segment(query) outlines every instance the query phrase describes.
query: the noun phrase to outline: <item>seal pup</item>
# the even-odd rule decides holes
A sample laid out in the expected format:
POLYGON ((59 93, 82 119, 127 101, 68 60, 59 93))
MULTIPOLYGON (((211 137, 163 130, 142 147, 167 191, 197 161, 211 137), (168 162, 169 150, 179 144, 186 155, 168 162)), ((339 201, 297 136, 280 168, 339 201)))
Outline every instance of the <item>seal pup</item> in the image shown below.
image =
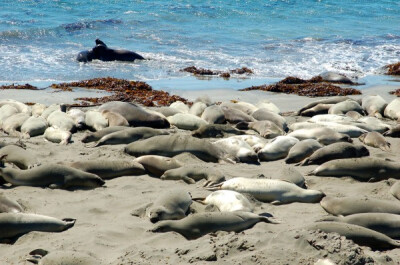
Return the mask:
POLYGON ((287 137, 292 137, 296 138, 300 140, 310 139, 314 139, 324 145, 327 145, 338 142, 352 142, 351 137, 345 134, 339 133, 332 129, 327 127, 316 127, 318 128, 304 129, 300 129, 287 134, 287 137))
POLYGON ((257 132, 262 137, 268 139, 272 139, 278 136, 284 135, 284 131, 277 125, 273 122, 268 120, 262 120, 264 121, 246 122, 237 123, 236 128, 243 130, 251 129, 257 132))
POLYGON ((369 152, 367 148, 362 145, 358 145, 350 143, 342 142, 334 143, 323 147, 317 150, 302 162, 299 165, 303 166, 316 164, 319 165, 332 160, 338 159, 351 158, 355 158, 360 157, 369 156, 369 152))
POLYGON ((228 153, 230 156, 234 158, 236 162, 251 163, 258 163, 258 157, 256 153, 254 151, 252 147, 243 140, 235 138, 229 138, 225 138, 216 141, 212 144, 216 146, 228 153))
POLYGON ((179 113, 172 116, 169 116, 167 119, 170 124, 175 126, 180 129, 185 130, 196 130, 203 126, 207 124, 207 122, 201 118, 195 115, 187 113, 179 113))
POLYGON ((83 51, 78 54, 76 60, 79 62, 89 62, 96 59, 103 61, 119 61, 132 62, 136 60, 145 60, 142 56, 132 51, 120 49, 112 49, 107 46, 104 42, 99 39, 95 39, 96 46, 89 50, 83 51))
POLYGON ((66 165, 86 172, 94 174, 98 176, 104 180, 124 176, 134 176, 141 175, 145 174, 145 168, 141 164, 131 160, 109 160, 95 159, 97 160, 79 161, 68 163, 66 165))
POLYGON ((50 252, 46 250, 42 249, 35 249, 30 252, 31 257, 27 258, 26 260, 34 264, 45 265, 66 265, 64 264, 73 265, 101 265, 105 263, 87 254, 75 251, 52 251, 50 252))
POLYGON ((40 135, 43 135, 48 126, 47 122, 44 118, 39 116, 40 117, 31 116, 23 123, 20 130, 23 138, 28 138, 40 135))
POLYGON ((320 204, 325 211, 333 215, 338 216, 344 216, 356 214, 361 213, 383 213, 400 214, 400 203, 396 201, 378 199, 370 198, 348 197, 344 197, 340 198, 327 196, 321 200, 320 204))
POLYGON ((21 169, 29 169, 34 167, 40 164, 36 157, 32 152, 21 147, 16 145, 10 144, 0 149, 0 160, 10 163, 14 164, 16 166, 21 169))
POLYGON ((379 232, 388 236, 392 238, 400 238, 400 215, 387 213, 361 213, 357 214, 354 214, 343 217, 334 217, 330 216, 322 219, 319 221, 329 221, 346 223, 361 226, 379 232))
POLYGON ((121 115, 118 113, 113 112, 108 110, 103 110, 101 113, 103 116, 108 122, 108 126, 129 126, 129 124, 127 120, 121 115))
POLYGON ((373 147, 378 148, 384 151, 389 151, 390 149, 391 144, 387 141, 383 135, 377 132, 373 131, 374 132, 369 132, 361 135, 358 139, 366 145, 373 147))
POLYGON ((321 114, 328 114, 329 109, 335 104, 324 104, 320 103, 315 106, 311 108, 305 110, 300 113, 300 116, 305 116, 310 117, 321 114))
POLYGON ((147 139, 155 136, 164 135, 170 134, 165 130, 155 129, 147 127, 136 127, 134 128, 127 128, 123 130, 119 130, 105 135, 100 139, 93 145, 88 145, 88 147, 96 147, 104 145, 129 144, 136 141, 141 140, 147 139))
POLYGON ((14 107, 18 110, 18 112, 22 113, 26 113, 30 115, 31 113, 31 107, 26 104, 23 103, 12 99, 3 99, 5 100, 0 100, 0 107, 4 106, 5 105, 10 105, 14 107))
POLYGON ((278 136, 265 145, 262 149, 259 150, 257 154, 260 161, 271 161, 280 159, 284 158, 288 155, 289 151, 295 144, 299 142, 300 141, 296 138, 289 136, 278 136))
POLYGON ((43 111, 48 107, 46 105, 39 103, 35 103, 31 108, 32 117, 33 116, 38 117, 42 115, 43 111))
POLYGON ((285 163, 289 164, 293 163, 297 163, 303 160, 311 155, 316 151, 321 148, 322 148, 322 146, 317 140, 313 139, 307 139, 296 143, 289 151, 289 152, 285 160, 285 163))
POLYGON ((366 111, 368 115, 377 117, 378 118, 382 118, 383 113, 388 103, 379 95, 370 95, 362 98, 362 108, 366 111))
POLYGON ((267 120, 272 122, 274 123, 280 128, 284 131, 287 131, 288 129, 286 119, 278 114, 269 110, 264 108, 261 108, 252 113, 252 117, 259 121, 263 121, 267 120))
POLYGON ((221 108, 224 114, 225 118, 226 121, 232 124, 236 124, 240 122, 251 122, 256 120, 251 116, 240 110, 226 106, 222 106, 221 108))
POLYGON ((209 167, 206 165, 200 164, 202 165, 194 164, 185 164, 182 166, 174 169, 170 169, 164 172, 160 178, 160 179, 165 180, 182 180, 186 183, 193 184, 202 179, 206 180, 203 186, 205 187, 220 183, 225 181, 225 177, 223 173, 215 168, 209 167))
POLYGON ((362 157, 360 158, 356 158, 338 159, 326 162, 321 165, 314 170, 309 173, 310 175, 339 177, 346 176, 350 176, 360 181, 378 181, 390 178, 400 178, 400 165, 397 163, 383 159, 372 157, 362 157))
POLYGON ((398 120, 400 117, 400 100, 399 98, 395 98, 387 105, 384 111, 384 116, 391 119, 396 120, 398 120))
POLYGON ((76 128, 74 120, 67 114, 66 113, 59 110, 55 110, 57 111, 54 111, 48 116, 47 121, 49 125, 49 126, 53 127, 58 128, 64 131, 71 132, 71 133, 76 131, 76 128))
POLYGON ((306 110, 312 108, 317 105, 320 104, 335 104, 351 98, 344 96, 337 96, 335 97, 330 97, 326 99, 319 100, 311 102, 312 103, 307 104, 298 111, 298 115, 300 115, 306 110))
POLYGON ((174 102, 168 107, 173 108, 174 108, 181 111, 183 113, 189 113, 189 109, 190 110, 188 105, 181 101, 176 101, 174 102))
POLYGON ((203 103, 205 102, 197 101, 190 107, 189 114, 195 115, 196 116, 201 117, 202 114, 207 107, 207 104, 203 103))
POLYGON ((45 187, 65 189, 76 188, 94 188, 102 186, 105 182, 101 178, 96 175, 89 173, 67 166, 56 164, 46 164, 44 165, 38 166, 31 169, 23 170, 8 168, 0 168, 0 176, 7 182, 15 186, 28 186, 45 187))
POLYGON ((73 120, 75 124, 76 128, 80 130, 84 128, 86 124, 85 123, 85 114, 82 110, 74 108, 67 111, 67 113, 73 120))
POLYGON ((241 139, 242 140, 249 144, 253 149, 256 153, 257 152, 265 146, 268 141, 268 140, 259 136, 253 135, 239 135, 235 136, 231 136, 231 138, 241 139))
POLYGON ((354 119, 348 116, 333 114, 322 114, 318 115, 315 115, 307 121, 316 123, 325 122, 341 122, 339 123, 347 122, 351 123, 356 121, 354 119))
POLYGON ((184 113, 180 110, 175 108, 170 108, 169 106, 167 107, 163 106, 161 107, 157 107, 150 109, 155 111, 159 113, 160 113, 166 117, 172 116, 179 113, 184 113))
POLYGON ((235 128, 228 124, 206 124, 201 126, 196 130, 192 132, 192 136, 199 138, 217 138, 224 137, 230 135, 241 135, 245 133, 235 128))
POLYGON ((364 246, 370 247, 375 250, 384 250, 396 248, 400 247, 400 242, 396 241, 389 237, 383 234, 367 228, 360 226, 346 223, 334 222, 320 222, 315 224, 314 224, 307 227, 308 230, 320 230, 327 233, 337 233, 342 236, 344 236, 348 239, 359 245, 364 246))
POLYGON ((363 109, 359 103, 353 100, 348 100, 337 103, 330 108, 328 112, 328 114, 343 114, 343 115, 350 111, 355 111, 361 113, 359 114, 364 114, 364 110, 363 109))
POLYGON ((164 174, 165 171, 181 167, 184 164, 173 158, 163 156, 153 155, 145 155, 135 159, 134 158, 134 162, 141 164, 149 174, 153 176, 160 177, 164 174))
POLYGON ((396 138, 400 137, 400 125, 397 125, 387 131, 383 133, 383 136, 395 137, 396 138))
POLYGON ((228 101, 222 102, 220 106, 223 108, 224 107, 228 108, 229 109, 234 109, 242 112, 248 115, 251 115, 256 109, 257 111, 257 107, 256 107, 252 104, 246 102, 242 102, 235 100, 232 100, 228 101))
POLYGON ((18 113, 9 117, 3 122, 2 126, 2 130, 8 134, 12 136, 20 136, 20 133, 21 127, 25 121, 29 119, 30 115, 27 113, 18 113))
POLYGON ((175 134, 173 135, 162 135, 151 137, 151 138, 135 142, 130 144, 125 147, 125 152, 128 154, 136 157, 146 155, 159 155, 171 157, 186 152, 191 153, 206 162, 213 162, 224 161, 232 163, 234 158, 230 157, 229 154, 219 148, 208 141, 203 139, 199 139, 188 135, 175 134))
POLYGON ((75 223, 75 219, 67 218, 61 220, 56 218, 37 214, 23 213, 0 213, 0 241, 12 241, 21 236, 32 231, 51 232, 61 232, 73 227, 75 223))
POLYGON ((330 71, 327 71, 320 74, 319 77, 321 77, 324 82, 336 83, 352 85, 353 85, 357 84, 355 83, 348 77, 343 74, 330 71))
POLYGON ((102 114, 103 111, 90 110, 85 113, 85 124, 91 129, 96 131, 101 130, 107 127, 108 127, 108 121, 102 114))
POLYGON ((210 212, 194 214, 180 220, 174 221, 163 221, 157 224, 150 232, 169 232, 173 231, 179 233, 187 239, 190 240, 199 238, 207 234, 219 231, 236 232, 240 232, 250 228, 259 222, 274 223, 278 223, 267 217, 248 212, 243 212, 237 211, 235 212, 210 212))
POLYGON ((189 192, 184 191, 180 190, 169 190, 161 195, 156 197, 157 198, 153 204, 148 210, 147 215, 152 223, 155 223, 164 220, 178 220, 184 218, 188 214, 190 205, 192 204, 192 198, 189 192))
POLYGON ((201 118, 210 124, 222 124, 226 122, 225 116, 223 111, 219 105, 210 105, 212 106, 208 106, 203 112, 201 116, 201 118))
POLYGON ((9 198, 4 195, 4 193, 0 193, 0 213, 19 213, 24 211, 22 207, 17 201, 9 199, 9 198))
POLYGON ((290 182, 302 188, 307 188, 306 181, 302 173, 300 173, 297 169, 292 166, 288 166, 284 167, 279 169, 279 170, 271 172, 269 171, 265 171, 256 177, 261 178, 276 179, 285 181, 290 182))
POLYGON ((1 128, 4 121, 8 118, 20 112, 13 106, 7 104, 0 107, 0 128, 1 128))
POLYGON ((273 112, 279 114, 281 113, 280 109, 272 102, 267 99, 264 99, 260 101, 255 105, 258 109, 263 108, 273 112))
POLYGON ((111 126, 113 127, 108 127, 104 129, 97 131, 93 132, 89 132, 85 134, 81 141, 84 143, 88 143, 97 141, 101 139, 104 136, 111 133, 127 129, 129 127, 123 126, 111 126))
POLYGON ((254 210, 254 205, 250 202, 248 198, 242 194, 235 191, 229 190, 219 190, 213 192, 204 198, 194 198, 192 199, 201 203, 208 205, 213 205, 218 208, 220 212, 232 212, 236 211, 253 212, 254 210))
POLYGON ((349 111, 345 114, 348 118, 349 117, 356 121, 359 119, 363 117, 363 115, 358 112, 354 111, 349 111))
POLYGON ((216 190, 220 189, 225 190, 232 190, 237 192, 250 194, 256 199, 263 202, 268 202, 274 205, 286 204, 295 202, 312 203, 318 203, 325 195, 323 192, 316 190, 303 189, 296 185, 287 181, 272 179, 268 179, 262 178, 254 179, 239 177, 234 178, 208 188, 208 190, 216 190))
POLYGON ((44 134, 44 138, 48 141, 55 143, 60 143, 58 144, 65 145, 72 141, 71 140, 72 135, 71 132, 63 130, 58 128, 53 127, 49 127, 45 130, 44 134))
POLYGON ((400 200, 400 181, 398 181, 392 185, 390 189, 390 193, 396 198, 399 200, 400 200))

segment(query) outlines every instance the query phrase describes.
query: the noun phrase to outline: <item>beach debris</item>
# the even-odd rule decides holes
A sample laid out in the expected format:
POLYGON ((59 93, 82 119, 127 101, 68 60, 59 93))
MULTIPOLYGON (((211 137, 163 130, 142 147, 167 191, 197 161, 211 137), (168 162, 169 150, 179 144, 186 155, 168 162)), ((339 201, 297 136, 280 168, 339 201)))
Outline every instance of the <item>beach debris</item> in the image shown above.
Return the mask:
POLYGON ((258 90, 291 94, 296 94, 302 96, 316 97, 329 96, 361 95, 361 91, 356 89, 350 88, 344 88, 324 82, 321 76, 317 76, 312 78, 308 80, 301 79, 296 77, 289 76, 275 84, 268 85, 254 86, 242 89, 239 91, 245 91, 258 90))
POLYGON ((171 95, 167 92, 160 90, 153 90, 151 86, 144 82, 138 81, 132 81, 123 79, 119 79, 111 77, 107 77, 103 78, 97 78, 75 82, 68 83, 52 84, 50 88, 59 89, 66 91, 70 91, 76 87, 81 87, 89 89, 93 89, 102 90, 115 93, 113 95, 96 98, 86 97, 77 98, 74 100, 80 100, 83 106, 93 104, 101 104, 112 101, 136 102, 145 106, 167 106, 176 101, 181 101, 190 104, 186 99, 176 95, 171 95))
POLYGON ((190 66, 180 70, 182 71, 191 73, 195 75, 218 75, 221 77, 226 78, 230 78, 232 73, 233 74, 242 75, 244 74, 249 75, 254 73, 252 70, 246 67, 238 68, 225 72, 216 70, 205 69, 203 68, 198 68, 194 66, 190 66))
MULTIPOLYGON (((386 65, 384 68, 388 69, 387 70, 386 74, 389 75, 400 75, 400 62, 397 62, 397 63, 386 65)), ((399 95, 397 94, 396 94, 397 96, 399 95)), ((397 93, 399 93, 398 91, 397 93)))
POLYGON ((38 90, 39 88, 35 86, 33 86, 27 83, 23 85, 17 85, 19 84, 15 85, 14 83, 10 85, 4 85, 0 86, 0 90, 10 89, 14 89, 23 90, 23 89, 30 90, 38 90))

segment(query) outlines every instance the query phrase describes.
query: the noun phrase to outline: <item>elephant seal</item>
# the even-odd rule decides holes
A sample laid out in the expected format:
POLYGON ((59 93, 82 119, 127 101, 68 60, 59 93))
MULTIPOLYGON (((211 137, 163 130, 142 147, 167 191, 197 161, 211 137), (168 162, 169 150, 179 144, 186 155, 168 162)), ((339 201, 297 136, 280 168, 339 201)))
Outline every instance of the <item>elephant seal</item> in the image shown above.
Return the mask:
POLYGON ((5 181, 15 186, 34 186, 66 189, 73 188, 94 188, 102 186, 105 182, 101 178, 96 175, 89 173, 67 166, 56 164, 47 164, 32 168, 32 169, 23 170, 8 168, 0 168, 0 176, 2 176, 5 181))
POLYGON ((280 128, 284 131, 287 131, 288 127, 287 128, 287 123, 285 118, 276 113, 264 108, 261 108, 252 113, 252 117, 259 121, 263 121, 267 120, 272 122, 274 123, 280 128))
POLYGON ((151 109, 159 113, 160 113, 166 117, 172 116, 179 113, 184 113, 180 110, 175 108, 167 107, 161 106, 163 107, 156 107, 151 109))
POLYGON ((132 103, 116 101, 111 101, 113 102, 108 102, 99 107, 99 111, 107 110, 118 113, 121 115, 129 122, 130 126, 138 127, 142 126, 156 128, 169 128, 170 126, 169 122, 158 114, 155 114, 139 106, 132 103))
POLYGON ((71 117, 75 124, 76 128, 80 130, 84 128, 86 124, 85 121, 85 112, 82 111, 82 110, 74 108, 67 111, 67 114, 71 117))
MULTIPOLYGON (((345 134, 352 138, 358 137, 364 133, 367 133, 368 131, 364 129, 352 124, 345 124, 333 122, 319 122, 318 124, 342 134, 345 134)), ((368 127, 366 123, 364 127, 368 127)), ((361 123, 357 123, 357 125, 359 124, 363 124, 361 123)))
POLYGON ((253 135, 239 135, 235 136, 231 136, 231 138, 241 139, 242 140, 249 144, 253 149, 256 153, 257 152, 265 146, 268 141, 268 140, 259 136, 253 135))
POLYGON ((332 114, 322 114, 318 115, 315 115, 307 121, 316 123, 325 122, 338 122, 340 123, 347 122, 351 123, 356 121, 350 117, 342 115, 332 114))
POLYGON ((384 151, 389 151, 390 149, 391 144, 387 141, 383 135, 377 132, 373 131, 374 132, 369 132, 361 135, 358 139, 366 145, 371 146, 377 148, 379 148, 384 151))
POLYGON ((299 164, 302 166, 311 165, 315 164, 319 165, 331 160, 347 158, 354 158, 358 157, 369 156, 369 152, 367 148, 362 145, 357 145, 350 143, 341 142, 335 143, 323 147, 316 151, 302 162, 299 164))
POLYGON ((58 144, 65 145, 72 141, 71 140, 72 135, 71 132, 63 130, 58 128, 53 127, 49 127, 45 130, 44 134, 44 138, 48 141, 55 143, 60 143, 58 144))
POLYGON ((343 74, 338 73, 330 71, 326 71, 328 72, 324 72, 319 75, 322 79, 325 82, 336 83, 352 85, 356 84, 348 77, 343 74))
POLYGON ((391 119, 396 120, 398 120, 400 117, 400 100, 399 98, 395 98, 387 105, 384 111, 384 116, 391 119))
POLYGON ((113 127, 108 127, 99 131, 86 133, 84 137, 83 137, 81 141, 84 143, 88 143, 97 141, 101 139, 104 136, 111 133, 127 129, 129 127, 123 126, 111 126, 113 127))
POLYGON ((134 159, 134 162, 141 164, 146 170, 148 173, 152 175, 157 177, 161 177, 164 173, 165 171, 181 167, 184 164, 173 158, 163 156, 153 155, 146 155, 138 158, 134 159))
POLYGON ((254 179, 239 177, 234 178, 213 186, 206 189, 212 190, 216 190, 220 189, 225 190, 231 190, 243 193, 247 193, 251 195, 256 199, 263 202, 268 202, 274 205, 286 204, 295 202, 312 203, 318 203, 325 195, 323 192, 316 190, 303 189, 292 183, 285 181, 273 179, 266 179, 262 178, 254 179))
POLYGON ((346 197, 341 198, 331 197, 327 196, 321 200, 320 204, 325 211, 333 215, 338 216, 344 216, 356 214, 361 213, 383 213, 400 214, 400 203, 395 201, 376 199, 372 198, 346 197))
POLYGON ((41 164, 40 163, 35 156, 31 151, 23 149, 22 147, 15 145, 11 144, 4 147, 0 149, 0 160, 16 165, 18 168, 23 169, 29 169, 41 164))
POLYGON ((11 99, 6 99, 4 100, 0 100, 0 107, 4 106, 5 105, 10 105, 14 107, 18 110, 18 112, 24 113, 31 114, 31 109, 28 105, 18 101, 11 99))
POLYGON ((207 122, 201 118, 195 115, 187 113, 179 113, 172 116, 169 116, 167 119, 170 124, 175 126, 180 129, 187 130, 196 130, 203 126, 207 124, 207 122))
POLYGON ((334 114, 338 115, 341 114, 343 115, 350 111, 355 111, 361 113, 359 114, 363 114, 365 112, 364 111, 360 104, 357 102, 353 100, 347 100, 335 104, 329 109, 328 114, 334 114))
POLYGON ((257 107, 256 107, 252 104, 246 102, 242 102, 234 100, 230 100, 232 101, 228 101, 222 102, 220 106, 223 108, 225 107, 229 109, 232 109, 237 110, 244 113, 248 115, 251 115, 256 109, 257 111, 257 107))
POLYGON ((147 215, 152 223, 155 223, 164 220, 178 220, 186 217, 189 210, 189 208, 192 203, 192 198, 189 192, 178 190, 170 190, 165 193, 157 197, 157 198, 153 204, 148 210, 147 215))
POLYGON ((3 122, 2 127, 3 131, 12 136, 20 136, 20 131, 21 127, 23 124, 30 116, 28 113, 18 113, 9 117, 3 122))
POLYGON ((13 106, 8 104, 0 107, 0 128, 1 128, 4 121, 8 118, 20 112, 13 106))
POLYGON ((398 181, 392 185, 390 189, 390 193, 396 198, 399 200, 400 200, 400 181, 398 181))
POLYGON ((163 221, 157 224, 151 231, 154 232, 169 232, 173 231, 179 233, 187 239, 190 240, 199 238, 209 233, 220 231, 235 232, 240 232, 250 228, 259 222, 276 223, 267 217, 248 212, 239 212, 211 212, 194 214, 180 220, 174 221, 163 221))
POLYGON ((363 115, 358 112, 354 111, 347 111, 345 115, 351 118, 356 121, 359 119, 363 117, 363 115))
POLYGON ((212 144, 228 153, 231 157, 233 157, 236 162, 251 163, 258 163, 258 157, 251 146, 244 141, 239 139, 228 137, 230 138, 225 138, 218 140, 212 144))
POLYGON ((227 190, 219 190, 211 193, 205 198, 195 198, 192 200, 199 201, 204 204, 209 205, 213 205, 218 208, 220 212, 232 212, 236 211, 253 212, 254 210, 254 205, 242 194, 235 191, 227 190))
POLYGON ((351 137, 345 134, 339 133, 332 129, 327 127, 316 127, 318 128, 304 129, 300 129, 287 134, 287 137, 293 137, 299 139, 297 140, 314 139, 316 140, 322 144, 327 145, 338 142, 352 142, 351 137))
POLYGON ((217 138, 224 137, 228 135, 241 135, 245 133, 239 130, 238 130, 230 125, 226 124, 206 124, 201 126, 196 130, 192 132, 192 136, 199 138, 217 138))
POLYGON ((366 111, 368 115, 377 117, 378 118, 382 118, 383 113, 388 103, 380 96, 378 95, 371 95, 362 98, 362 108, 366 111))
POLYGON ((190 107, 189 114, 195 115, 196 116, 201 117, 202 114, 207 107, 207 106, 208 105, 203 102, 200 101, 196 102, 190 107))
POLYGON ((368 131, 375 131, 381 133, 383 133, 387 131, 392 128, 391 126, 383 122, 379 119, 375 117, 371 117, 370 116, 366 117, 363 117, 358 119, 358 120, 354 125, 360 128, 364 129, 368 131))
POLYGON ((210 105, 212 106, 208 106, 203 112, 201 116, 202 120, 203 119, 210 124, 222 124, 226 122, 225 116, 223 111, 220 106, 216 105, 210 105))
POLYGON ((99 142, 92 146, 96 147, 106 145, 129 144, 136 141, 150 138, 155 136, 164 135, 168 135, 168 132, 163 130, 146 127, 137 127, 133 128, 127 128, 123 130, 119 130, 115 132, 107 134, 97 141, 99 142))
POLYGON ((174 102, 168 107, 173 108, 174 108, 181 111, 183 113, 189 113, 189 106, 181 101, 176 101, 174 102))
POLYGON ((315 106, 311 108, 305 110, 300 113, 300 116, 305 116, 310 117, 321 114, 328 114, 329 109, 335 104, 326 104, 320 103, 315 106))
POLYGON ((262 120, 264 121, 246 122, 237 123, 236 128, 243 130, 251 129, 259 133, 261 137, 268 139, 272 139, 278 136, 284 135, 284 131, 277 125, 273 122, 268 120, 262 120))
POLYGON ((302 173, 301 173, 295 168, 291 166, 287 166, 285 167, 279 169, 279 170, 271 172, 268 171, 258 175, 258 178, 261 178, 276 179, 285 181, 290 182, 302 188, 307 188, 306 183, 306 181, 302 173))
POLYGON ((61 129, 61 130, 71 132, 71 133, 76 131, 76 128, 74 120, 67 114, 66 113, 59 110, 55 110, 57 111, 54 111, 48 116, 47 121, 49 125, 50 126, 61 129))
POLYGON ((381 233, 392 238, 400 238, 400 215, 387 213, 361 213, 349 215, 345 217, 331 217, 333 216, 323 218, 321 221, 329 221, 346 223, 361 226, 381 233))
POLYGON ((200 165, 196 164, 185 164, 183 166, 165 171, 163 175, 160 178, 163 180, 182 180, 189 184, 193 184, 197 181, 202 180, 200 179, 205 179, 206 181, 203 186, 208 186, 220 183, 226 180, 225 179, 224 175, 218 170, 203 164, 200 165))
POLYGON ((384 250, 396 248, 400 247, 400 242, 394 240, 387 236, 383 234, 367 228, 360 226, 351 224, 336 222, 320 222, 307 227, 308 230, 319 230, 328 233, 337 233, 342 236, 344 236, 348 239, 359 245, 371 247, 374 250, 384 250))
POLYGON ((65 112, 66 110, 66 105, 62 104, 52 104, 44 110, 43 111, 41 115, 41 116, 47 120, 47 119, 52 112, 57 111, 65 112))
POLYGON ((281 111, 280 110, 276 105, 267 99, 264 99, 260 101, 256 104, 257 109, 258 108, 263 108, 278 114, 280 114, 281 111))
POLYGON ((83 265, 101 265, 105 263, 89 255, 75 251, 52 251, 50 252, 46 250, 42 249, 35 249, 30 252, 31 257, 27 258, 26 260, 32 263, 40 265, 78 265, 76 264, 83 265))
POLYGON ((225 120, 230 123, 232 124, 236 124, 240 122, 251 122, 256 120, 251 116, 240 110, 226 106, 222 106, 221 108, 224 114, 225 120))
POLYGON ((298 111, 298 115, 299 115, 303 114, 301 113, 309 109, 314 107, 319 104, 335 104, 351 98, 344 96, 338 96, 336 97, 328 97, 330 98, 314 101, 308 104, 303 107, 298 111))
POLYGON ((176 135, 162 135, 151 137, 151 138, 135 142, 130 144, 125 147, 125 152, 134 156, 153 155, 159 155, 171 157, 186 152, 191 153, 204 161, 209 162, 227 161, 231 163, 233 158, 229 156, 230 155, 206 140, 200 139, 187 135, 174 134, 176 135))
POLYGON ((263 148, 259 150, 257 154, 260 161, 269 161, 278 160, 284 158, 288 155, 289 151, 295 144, 299 142, 300 141, 296 138, 288 136, 279 136, 275 138, 271 141, 272 142, 267 143, 263 148))
POLYGON ((400 137, 400 125, 397 125, 387 131, 383 133, 383 136, 395 137, 396 138, 400 137))
POLYGON ((140 164, 131 160, 105 160, 98 159, 94 160, 84 161, 79 161, 65 164, 68 166, 90 173, 94 174, 98 176, 104 180, 124 176, 142 175, 145 174, 145 168, 140 164))
POLYGON ((79 62, 89 62, 96 59, 103 61, 123 61, 132 62, 136 60, 145 60, 142 56, 134 52, 126 50, 108 48, 108 46, 102 41, 96 38, 95 42, 96 46, 90 50, 83 51, 78 54, 76 60, 79 62))
POLYGON ((4 193, 0 193, 0 213, 19 213, 24 211, 21 205, 16 201, 10 199, 5 196, 4 193))
POLYGON ((40 117, 31 116, 23 123, 20 130, 24 138, 28 138, 40 135, 43 135, 48 126, 47 122, 44 118, 39 116, 40 117))
POLYGON ((285 160, 286 163, 289 164, 293 163, 297 163, 305 159, 311 155, 316 151, 321 148, 322 148, 322 146, 317 140, 313 139, 307 139, 296 143, 289 151, 289 152, 285 160))
POLYGON ((61 232, 73 227, 75 223, 75 219, 68 218, 60 220, 60 219, 42 215, 25 213, 2 213, 0 216, 0 241, 12 240, 32 231, 51 232, 61 232))
POLYGON ((108 120, 101 114, 105 111, 108 111, 106 110, 102 111, 102 112, 94 110, 90 110, 85 113, 85 124, 90 128, 95 131, 98 131, 108 127, 108 120))
POLYGON ((390 178, 400 178, 400 165, 397 163, 378 158, 370 157, 362 157, 360 158, 355 158, 339 159, 326 162, 321 165, 311 172, 310 173, 317 176, 330 176, 335 177, 350 176, 360 181, 378 181, 390 178))
POLYGON ((103 110, 101 113, 104 118, 108 121, 108 126, 129 126, 129 124, 127 120, 121 115, 118 113, 113 112, 108 110, 103 110))

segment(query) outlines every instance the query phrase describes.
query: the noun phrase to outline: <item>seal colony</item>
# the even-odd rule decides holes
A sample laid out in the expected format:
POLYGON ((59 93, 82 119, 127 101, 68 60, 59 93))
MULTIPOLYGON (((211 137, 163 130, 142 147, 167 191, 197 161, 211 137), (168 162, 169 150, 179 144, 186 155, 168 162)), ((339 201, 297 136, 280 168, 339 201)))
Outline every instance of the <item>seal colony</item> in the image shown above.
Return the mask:
POLYGON ((315 101, 285 116, 273 102, 224 101, 220 104, 209 100, 199 100, 193 105, 177 102, 167 107, 146 107, 139 104, 115 101, 88 108, 35 104, 31 106, 13 100, 1 100, 0 165, 0 237, 5 256, 0 258, 6 264, 20 262, 21 256, 33 262, 41 256, 44 265, 47 258, 54 262, 65 260, 92 260, 100 264, 154 263, 169 260, 174 263, 201 263, 205 261, 275 264, 289 264, 295 256, 297 264, 314 264, 317 260, 327 258, 336 264, 373 261, 377 264, 394 264, 400 259, 399 236, 400 191, 399 140, 394 132, 396 127, 395 105, 378 97, 339 97, 315 101), (336 250, 326 252, 321 246, 336 250), (373 133, 371 141, 366 133, 373 133))

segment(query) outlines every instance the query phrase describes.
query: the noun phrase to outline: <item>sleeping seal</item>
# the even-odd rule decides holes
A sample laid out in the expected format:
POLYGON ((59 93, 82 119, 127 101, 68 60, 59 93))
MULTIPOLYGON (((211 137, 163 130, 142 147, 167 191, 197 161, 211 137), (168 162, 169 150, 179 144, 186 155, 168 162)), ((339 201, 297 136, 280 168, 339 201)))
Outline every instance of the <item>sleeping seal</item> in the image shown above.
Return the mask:
POLYGON ((16 145, 8 145, 0 149, 0 160, 16 165, 18 168, 23 169, 27 169, 31 168, 40 164, 35 156, 31 151, 27 150, 24 149, 16 145))
POLYGON ((202 180, 200 179, 205 179, 206 181, 203 186, 209 186, 223 182, 225 179, 224 175, 218 170, 212 167, 209 167, 205 164, 185 164, 183 166, 165 171, 163 175, 160 178, 163 180, 182 180, 189 184, 193 184, 197 181, 202 180))
POLYGON ((308 139, 298 142, 290 149, 286 159, 284 160, 287 164, 300 162, 311 155, 316 151, 321 148, 322 148, 322 146, 319 142, 314 139, 308 139))
POLYGON ((5 196, 4 193, 0 193, 0 213, 8 213, 6 212, 17 213, 22 212, 24 211, 21 205, 16 201, 10 199, 5 196))
POLYGON ((387 141, 383 135, 377 132, 373 131, 374 132, 369 132, 361 135, 358 139, 366 145, 371 146, 377 148, 379 148, 384 151, 389 151, 390 149, 391 144, 387 141))
POLYGON ((153 176, 158 177, 162 176, 163 175, 165 171, 181 167, 184 164, 173 158, 163 156, 155 155, 145 155, 138 158, 134 159, 134 162, 137 163, 141 164, 148 173, 153 176))
POLYGON ((40 265, 99 265, 103 265, 103 262, 87 254, 75 251, 68 251, 64 250, 60 251, 53 251, 49 253, 49 251, 42 249, 35 249, 28 254, 32 256, 28 258, 27 257, 27 261, 40 265))
POLYGON ((374 116, 378 118, 382 118, 383 113, 388 103, 380 96, 378 95, 371 95, 369 96, 363 97, 362 102, 362 108, 367 112, 369 116, 374 116))
POLYGON ((193 200, 199 201, 204 204, 209 205, 213 205, 218 208, 220 212, 231 212, 238 211, 253 212, 254 206, 244 195, 235 191, 229 190, 219 190, 211 193, 205 198, 194 198, 193 200))

